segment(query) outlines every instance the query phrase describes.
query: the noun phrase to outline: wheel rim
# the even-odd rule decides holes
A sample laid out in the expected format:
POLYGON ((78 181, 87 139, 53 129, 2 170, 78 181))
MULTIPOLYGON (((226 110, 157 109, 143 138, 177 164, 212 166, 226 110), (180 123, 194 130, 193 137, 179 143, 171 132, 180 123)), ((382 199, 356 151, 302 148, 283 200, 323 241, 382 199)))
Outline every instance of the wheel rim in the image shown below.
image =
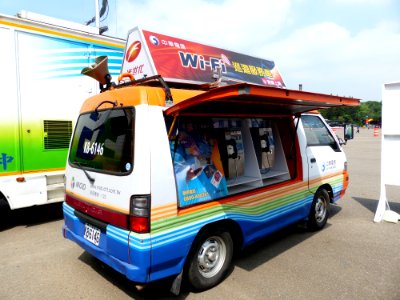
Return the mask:
POLYGON ((200 273, 206 278, 210 278, 216 275, 222 268, 226 258, 227 253, 226 246, 224 242, 220 237, 215 236, 207 239, 202 245, 199 250, 197 259, 198 261, 198 268, 200 273))
POLYGON ((320 196, 317 200, 315 207, 315 218, 318 223, 323 222, 323 221, 325 218, 327 212, 326 203, 325 199, 321 197, 320 196))

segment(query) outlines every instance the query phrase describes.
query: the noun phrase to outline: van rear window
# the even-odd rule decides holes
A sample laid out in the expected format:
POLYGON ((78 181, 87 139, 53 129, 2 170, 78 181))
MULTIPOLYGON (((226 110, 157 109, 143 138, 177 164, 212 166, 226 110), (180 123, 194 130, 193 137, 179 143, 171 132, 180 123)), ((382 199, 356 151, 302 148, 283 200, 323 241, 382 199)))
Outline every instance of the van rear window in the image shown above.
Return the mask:
POLYGON ((114 173, 122 175, 130 173, 133 169, 134 129, 134 123, 135 113, 134 108, 116 108, 94 111, 89 113, 81 114, 78 119, 72 141, 70 150, 69 161, 71 165, 108 173, 114 173))

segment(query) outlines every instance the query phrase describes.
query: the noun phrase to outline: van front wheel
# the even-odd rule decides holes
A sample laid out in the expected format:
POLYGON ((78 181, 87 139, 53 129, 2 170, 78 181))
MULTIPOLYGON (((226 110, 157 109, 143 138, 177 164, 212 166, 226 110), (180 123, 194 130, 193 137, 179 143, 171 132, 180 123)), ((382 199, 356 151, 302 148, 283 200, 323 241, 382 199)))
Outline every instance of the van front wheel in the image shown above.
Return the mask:
POLYGON ((187 277, 190 283, 196 290, 204 290, 213 287, 222 281, 226 274, 230 266, 233 254, 233 243, 232 238, 229 232, 219 230, 219 231, 209 234, 211 233, 204 232, 195 245, 189 261, 187 277))
POLYGON ((307 224, 308 229, 313 231, 322 229, 325 225, 327 221, 329 214, 329 210, 330 198, 328 192, 324 189, 320 189, 322 190, 318 190, 314 196, 314 200, 313 201, 308 219, 307 224))

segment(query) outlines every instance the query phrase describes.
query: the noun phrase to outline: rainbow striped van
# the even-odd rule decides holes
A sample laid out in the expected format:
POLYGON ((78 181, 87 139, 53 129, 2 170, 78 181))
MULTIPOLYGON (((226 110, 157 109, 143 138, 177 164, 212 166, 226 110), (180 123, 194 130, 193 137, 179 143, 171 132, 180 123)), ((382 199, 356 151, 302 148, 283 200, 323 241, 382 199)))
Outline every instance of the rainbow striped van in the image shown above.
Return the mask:
POLYGON ((196 290, 208 289, 222 281, 226 275, 235 253, 259 239, 285 226, 304 220, 311 230, 321 229, 326 224, 329 214, 329 204, 338 200, 344 195, 349 181, 346 156, 336 137, 322 117, 313 110, 345 105, 358 105, 359 99, 341 97, 244 83, 235 84, 203 90, 183 85, 166 85, 159 75, 112 86, 84 102, 73 133, 66 171, 66 195, 63 207, 65 223, 63 227, 63 235, 140 286, 170 276, 173 280, 172 291, 178 294, 182 277, 196 290))

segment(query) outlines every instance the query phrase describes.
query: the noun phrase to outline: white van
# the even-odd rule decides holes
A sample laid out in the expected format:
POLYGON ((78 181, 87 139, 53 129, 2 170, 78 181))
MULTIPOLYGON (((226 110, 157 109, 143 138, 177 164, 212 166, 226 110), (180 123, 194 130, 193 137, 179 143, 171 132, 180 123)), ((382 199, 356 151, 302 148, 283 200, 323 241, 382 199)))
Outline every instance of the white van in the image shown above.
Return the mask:
POLYGON ((245 84, 216 88, 206 92, 175 89, 169 90, 176 104, 166 109, 164 105, 165 95, 163 88, 137 85, 133 82, 131 86, 117 87, 88 99, 83 105, 73 135, 66 172, 66 197, 64 205, 64 236, 77 243, 87 251, 137 283, 142 284, 183 273, 196 290, 210 288, 222 280, 235 252, 270 233, 292 223, 305 219, 310 229, 320 229, 326 224, 329 213, 329 203, 337 201, 344 193, 348 184, 347 161, 341 145, 320 115, 306 112, 313 109, 346 104, 355 104, 359 100, 245 84))
MULTIPOLYGON (((133 80, 133 72, 146 68, 130 67, 129 81, 118 85, 107 83, 101 94, 92 97, 84 102, 73 133, 66 171, 66 195, 63 207, 65 223, 63 227, 63 235, 140 286, 169 276, 174 279, 171 291, 178 294, 182 277, 195 289, 202 290, 215 286, 226 276, 234 254, 255 241, 287 225, 304 220, 310 229, 319 230, 326 224, 329 214, 329 204, 341 199, 348 185, 347 161, 342 147, 328 125, 320 115, 311 111, 330 107, 360 104, 358 99, 313 93, 248 83, 241 83, 214 87, 169 80, 169 87, 159 75, 133 80)), ((106 68, 100 58, 99 63, 89 74, 104 84, 106 68)), ((124 60, 131 60, 138 56, 133 51, 141 48, 135 39, 124 60)), ((164 39, 149 33, 155 47, 161 46, 164 39)), ((250 71, 252 62, 246 61, 250 71)), ((182 49, 183 41, 176 42, 182 49)), ((184 46, 187 50, 190 46, 186 41, 184 46)))

